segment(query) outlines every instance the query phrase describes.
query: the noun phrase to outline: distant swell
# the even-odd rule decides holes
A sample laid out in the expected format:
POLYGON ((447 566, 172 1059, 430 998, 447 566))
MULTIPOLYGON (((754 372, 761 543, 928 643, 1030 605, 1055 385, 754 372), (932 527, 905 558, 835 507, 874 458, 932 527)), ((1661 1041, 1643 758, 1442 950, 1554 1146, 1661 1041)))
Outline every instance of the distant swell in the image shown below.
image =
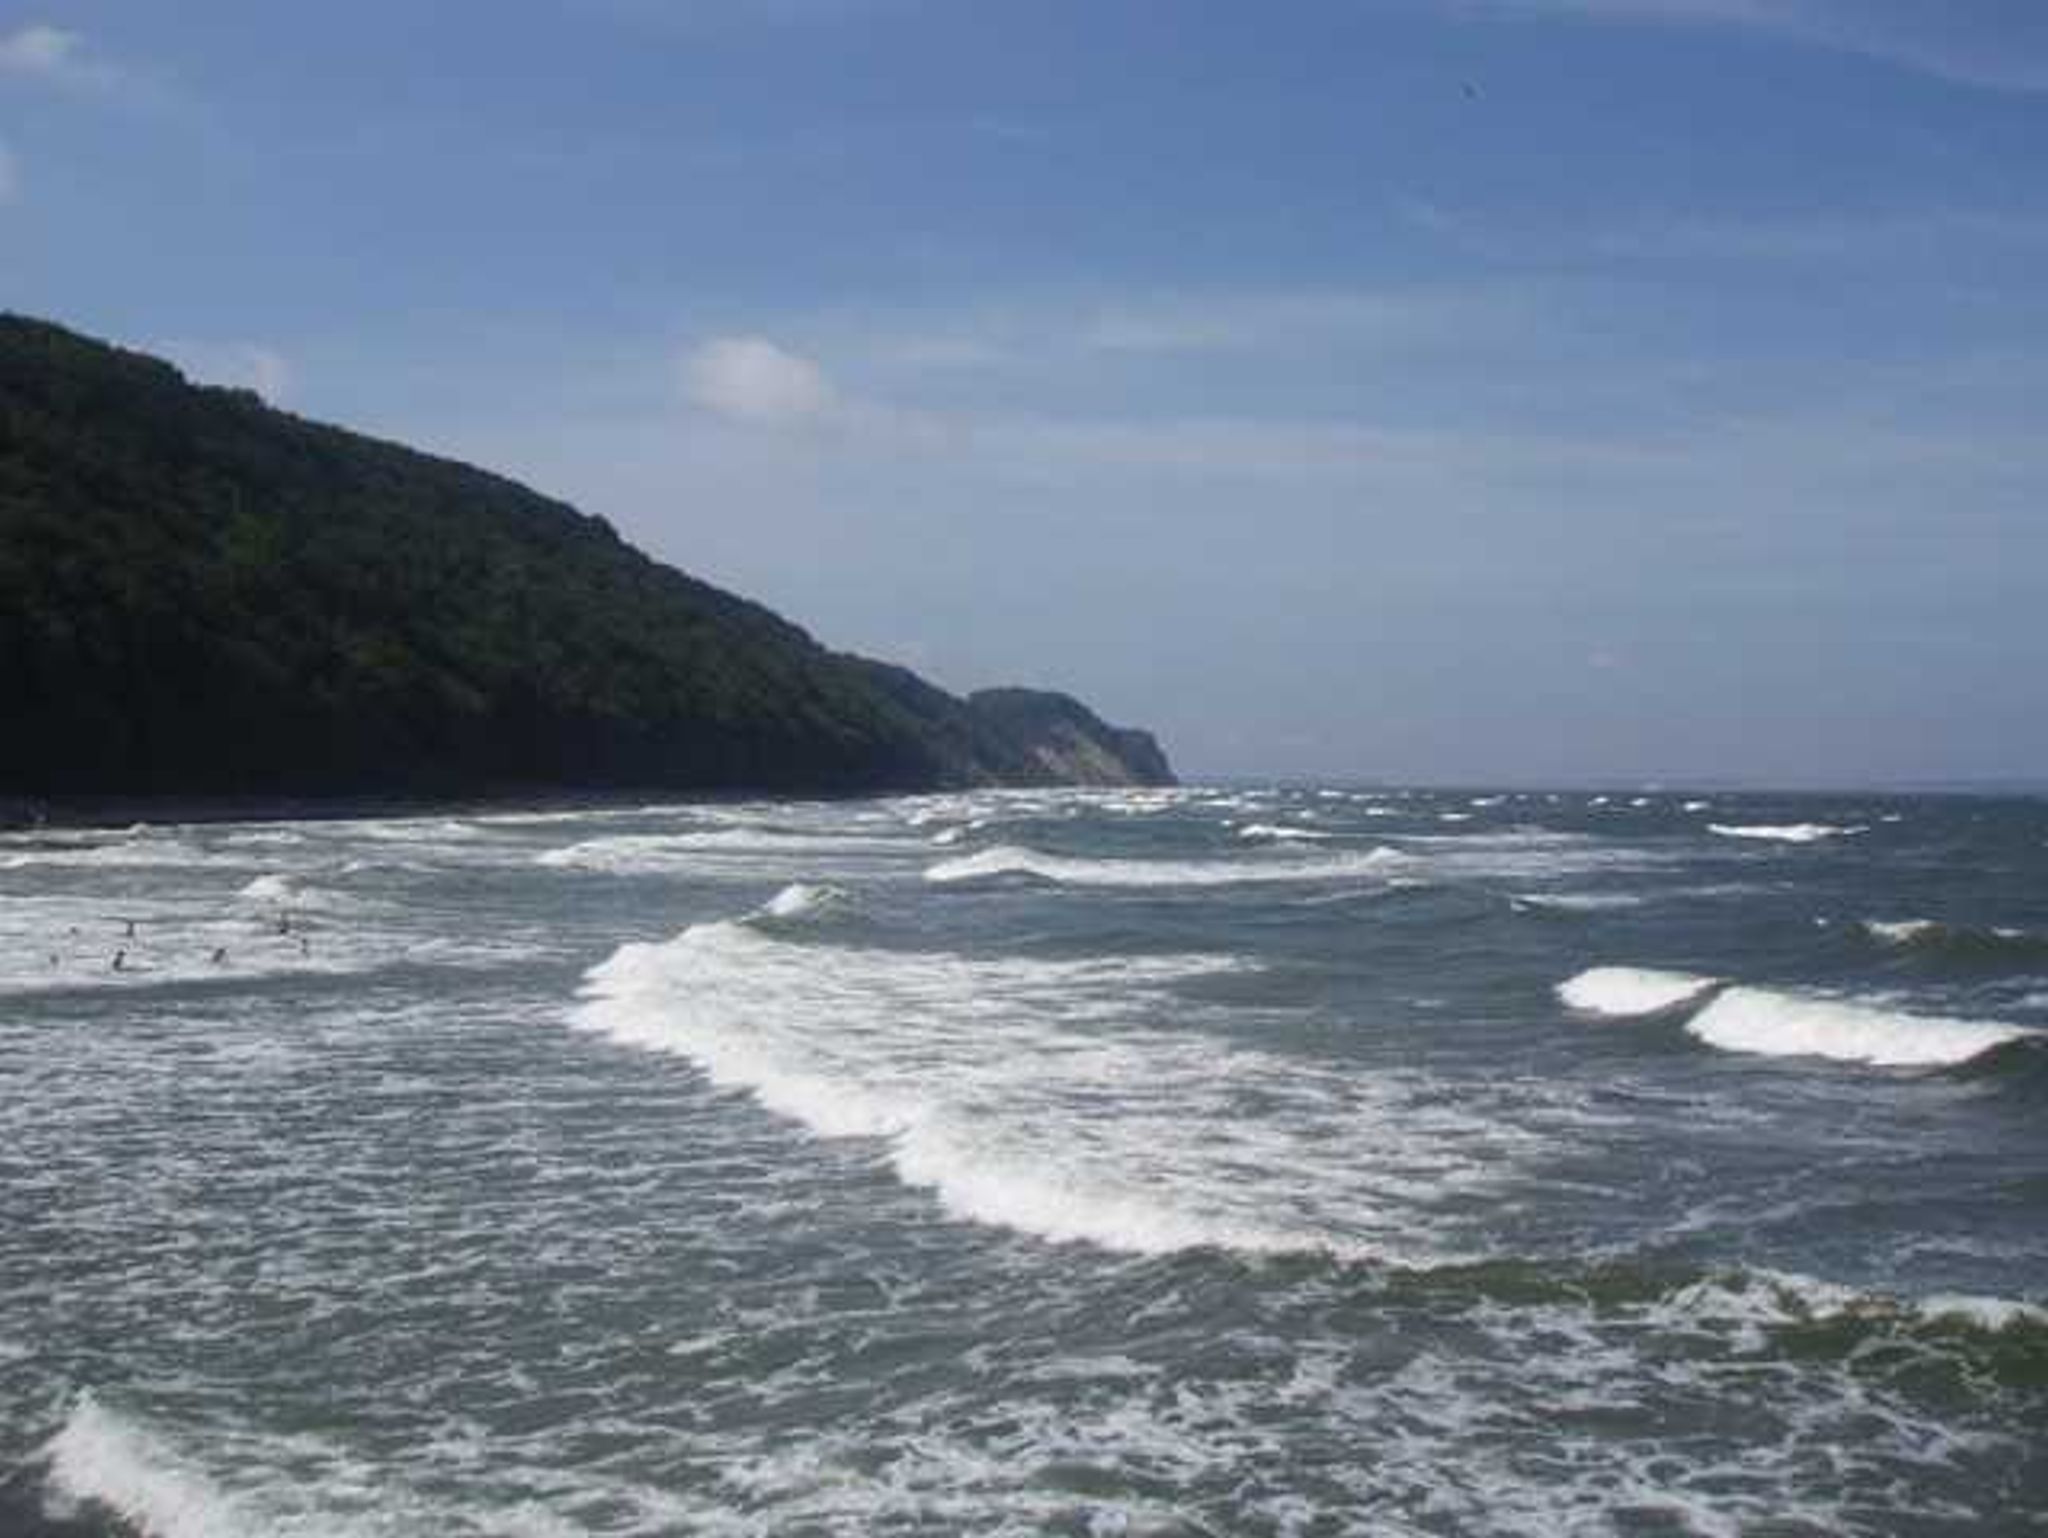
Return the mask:
POLYGON ((1869 938, 1884 946, 1934 961, 1986 965, 2031 963, 2048 957, 2048 935, 2012 927, 1957 925, 1929 919, 1864 920, 1860 927, 1869 938))
POLYGON ((1359 853, 1287 859, 1267 857, 1238 860, 1188 861, 1077 858, 1051 855, 1007 844, 934 864, 925 871, 925 880, 938 884, 1021 875, 1070 886, 1138 888, 1325 881, 1383 874, 1413 858, 1383 846, 1359 853))

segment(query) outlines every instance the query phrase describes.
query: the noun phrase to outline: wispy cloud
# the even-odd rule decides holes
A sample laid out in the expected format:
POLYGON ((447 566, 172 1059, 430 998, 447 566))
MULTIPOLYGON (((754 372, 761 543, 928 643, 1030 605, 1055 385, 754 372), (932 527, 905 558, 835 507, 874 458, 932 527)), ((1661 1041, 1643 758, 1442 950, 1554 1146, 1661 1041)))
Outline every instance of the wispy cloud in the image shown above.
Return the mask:
POLYGON ((284 404, 294 394, 298 373, 286 356, 272 346, 241 340, 219 341, 185 339, 163 342, 159 348, 193 378, 203 383, 252 390, 274 405, 284 404))
POLYGON ((1561 15, 1622 23, 1728 26, 1778 34, 1804 43, 1864 55, 1958 84, 2010 92, 2048 92, 2048 6, 2000 3, 1994 0, 1723 0, 1451 0, 1457 9, 1561 15))
POLYGON ((28 24, 0 38, 0 68, 14 73, 53 76, 61 75, 74 65, 81 39, 78 34, 44 24, 28 24))
POLYGON ((1896 266, 1902 259, 1947 256, 1964 249, 1983 252, 2028 252, 2048 244, 2048 208, 1946 205, 1816 209, 1804 213, 1740 214, 1651 213, 1569 224, 1495 221, 1482 211, 1409 204, 1396 210, 1406 224, 1451 246, 1500 260, 1710 261, 1715 263, 1856 262, 1862 265, 1896 266))
POLYGON ((1319 291, 1314 290, 1162 296, 1105 308, 1081 321, 1078 334, 1084 346, 1098 351, 1131 353, 1166 352, 1255 351, 1367 341, 1411 341, 1451 332, 1466 332, 1483 311, 1489 321, 1503 320, 1509 307, 1500 296, 1422 291, 1319 291))
POLYGON ((89 49, 82 34, 41 22, 26 24, 0 35, 0 74, 76 87, 107 87, 121 79, 118 68, 89 49))

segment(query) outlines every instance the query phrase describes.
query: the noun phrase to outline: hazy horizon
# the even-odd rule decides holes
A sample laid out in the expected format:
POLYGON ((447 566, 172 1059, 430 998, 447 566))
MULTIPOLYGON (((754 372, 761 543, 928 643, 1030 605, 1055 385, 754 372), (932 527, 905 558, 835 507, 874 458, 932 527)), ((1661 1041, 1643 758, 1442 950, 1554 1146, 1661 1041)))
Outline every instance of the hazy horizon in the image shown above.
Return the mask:
POLYGON ((2039 787, 2048 780, 2048 363, 2048 9, 1994 0, 1316 0, 1280 12, 1125 4, 953 8, 907 0, 634 0, 289 13, 236 0, 196 14, 109 0, 0 16, 0 304, 173 357, 198 378, 248 386, 292 410, 479 463, 602 516, 652 554, 771 606, 833 646, 902 661, 955 690, 1017 682, 1071 690, 1112 720, 1154 729, 1186 777, 1501 786, 2039 787))

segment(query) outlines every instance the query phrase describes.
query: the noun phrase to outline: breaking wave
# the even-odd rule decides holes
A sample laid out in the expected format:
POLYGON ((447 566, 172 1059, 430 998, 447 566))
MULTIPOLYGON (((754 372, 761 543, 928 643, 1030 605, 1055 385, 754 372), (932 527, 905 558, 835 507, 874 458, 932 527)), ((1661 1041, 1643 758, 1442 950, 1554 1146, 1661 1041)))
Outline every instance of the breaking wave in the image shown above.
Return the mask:
POLYGON ((1387 847, 1339 855, 1290 859, 1186 861, 1082 858, 1050 855, 1019 846, 1003 845, 934 864, 925 871, 925 880, 943 884, 1018 875, 1030 876, 1062 885, 1093 887, 1133 887, 1205 886, 1279 882, 1314 882, 1384 874, 1414 858, 1387 847))
POLYGON ((1869 831, 1866 826, 1813 823, 1736 825, 1709 823, 1708 831, 1721 837, 1800 844, 1812 843, 1832 838, 1853 836, 1869 831))
POLYGON ((1726 1051, 1780 1057, 1814 1057, 1879 1066, 1937 1066, 1961 1064, 2003 1045, 2048 1034, 2028 1027, 1899 1011, 1866 1003, 1818 997, 1774 989, 1734 985, 1703 975, 1628 967, 1598 967, 1580 973, 1557 986, 1558 996, 1569 1006, 1584 1013, 1613 1018, 1641 1018, 1675 1010, 1712 995, 1685 1024, 1688 1035, 1726 1051))
POLYGON ((688 1058, 716 1085, 741 1092, 822 1139, 879 1139, 896 1179, 931 1194, 954 1217, 1042 1238, 1143 1255, 1212 1247, 1248 1254, 1324 1253, 1357 1260, 1401 1261, 1445 1258, 1434 1203, 1506 1179, 1531 1135, 1441 1099, 1428 1085, 1387 1075, 1361 1080, 1163 1026, 1200 1013, 1180 983, 1246 968, 1235 958, 1185 955, 1095 960, 984 958, 793 942, 745 921, 697 924, 663 944, 626 944, 589 972, 572 1024, 626 1045, 688 1058))
POLYGON ((256 1538, 275 1530, 269 1517, 215 1483, 147 1429, 102 1406, 89 1392, 79 1395, 64 1423, 44 1449, 47 1488, 59 1515, 71 1515, 87 1505, 101 1509, 149 1538, 256 1538))
POLYGON ((544 851, 532 858, 538 866, 621 874, 660 874, 701 869, 722 859, 761 857, 813 857, 821 855, 869 855, 899 852, 904 843, 870 835, 827 835, 741 827, 731 827, 680 833, 607 835, 544 851))
POLYGON ((2002 1023, 1906 1013, 1863 1004, 1750 987, 1728 987, 1687 1024, 1690 1035, 1725 1050, 1775 1056, 1808 1056, 1880 1066, 1936 1066, 1962 1063, 2003 1044, 2041 1034, 2028 1028, 2002 1023))
POLYGON ((1611 1018, 1632 1018, 1661 1013, 1693 1001, 1720 984, 1718 979, 1703 975, 1624 966, 1607 966, 1588 969, 1557 985, 1558 996, 1569 1007, 1584 1013, 1611 1018))
POLYGON ((851 895, 842 888, 826 884, 801 882, 787 885, 758 909, 753 917, 757 919, 792 921, 815 919, 843 910, 852 903, 851 895))

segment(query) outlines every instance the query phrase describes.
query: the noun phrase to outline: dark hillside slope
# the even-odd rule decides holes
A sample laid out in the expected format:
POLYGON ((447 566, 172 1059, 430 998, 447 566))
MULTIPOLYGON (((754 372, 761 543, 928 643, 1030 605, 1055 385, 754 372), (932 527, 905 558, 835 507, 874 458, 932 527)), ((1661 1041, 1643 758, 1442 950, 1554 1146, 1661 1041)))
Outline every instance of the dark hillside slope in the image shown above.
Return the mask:
MULTIPOLYGON (((650 787, 833 792, 1055 780, 1026 741, 903 670, 831 652, 769 611, 657 563, 620 540, 607 524, 494 475, 272 410, 250 393, 192 386, 168 364, 29 319, 0 315, 0 791, 36 795, 470 794, 538 788, 650 787)), ((1164 766, 1131 766, 1111 779, 1141 779, 1164 766)))

